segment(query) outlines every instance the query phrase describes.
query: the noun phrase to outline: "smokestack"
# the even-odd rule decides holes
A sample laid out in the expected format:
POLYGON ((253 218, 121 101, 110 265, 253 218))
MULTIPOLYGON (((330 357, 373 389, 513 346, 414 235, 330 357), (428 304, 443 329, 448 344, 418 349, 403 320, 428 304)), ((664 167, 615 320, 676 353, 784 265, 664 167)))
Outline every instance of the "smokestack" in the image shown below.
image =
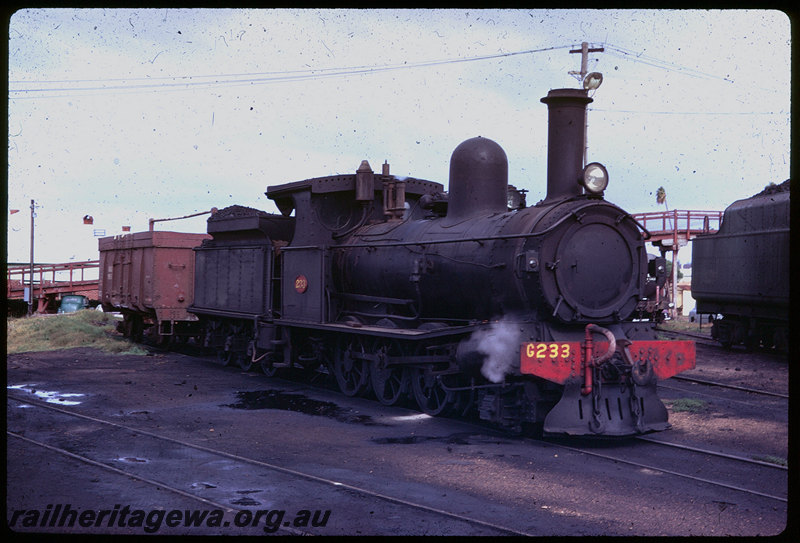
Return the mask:
POLYGON ((547 194, 545 201, 582 195, 583 189, 579 183, 583 170, 583 151, 585 144, 585 124, 586 106, 593 101, 583 89, 555 89, 549 91, 547 96, 540 100, 548 106, 548 145, 547 178, 547 194))

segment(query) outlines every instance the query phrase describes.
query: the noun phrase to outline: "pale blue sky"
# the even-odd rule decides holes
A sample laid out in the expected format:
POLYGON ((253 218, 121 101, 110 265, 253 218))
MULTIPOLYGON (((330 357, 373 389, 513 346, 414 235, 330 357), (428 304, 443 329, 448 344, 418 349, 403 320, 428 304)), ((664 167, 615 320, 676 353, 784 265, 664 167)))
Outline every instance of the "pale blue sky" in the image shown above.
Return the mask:
MULTIPOLYGON (((790 177, 790 22, 777 11, 552 10, 362 10, 32 9, 15 12, 9 23, 9 133, 8 208, 23 210, 8 217, 8 261, 28 261, 30 200, 37 200, 36 261, 58 262, 97 258, 96 228, 112 236, 129 224, 133 231, 146 230, 148 218, 179 216, 236 203, 275 212, 264 192, 269 185, 355 170, 365 158, 376 168, 387 159, 394 173, 447 183, 450 154, 461 141, 479 135, 498 141, 509 158, 509 182, 529 191, 529 203, 544 197, 546 168, 546 107, 538 101, 552 88, 580 86, 568 72, 580 68, 580 55, 568 53, 583 40, 606 51, 590 55, 589 70, 603 72, 604 80, 589 108, 589 159, 607 165, 611 181, 606 198, 632 212, 656 211, 655 191, 665 186, 669 208, 722 210, 733 201, 759 192, 766 184, 790 177), (86 213, 96 218, 92 227, 81 224, 86 213)), ((175 223, 159 223, 158 229, 205 231, 204 217, 175 223)))

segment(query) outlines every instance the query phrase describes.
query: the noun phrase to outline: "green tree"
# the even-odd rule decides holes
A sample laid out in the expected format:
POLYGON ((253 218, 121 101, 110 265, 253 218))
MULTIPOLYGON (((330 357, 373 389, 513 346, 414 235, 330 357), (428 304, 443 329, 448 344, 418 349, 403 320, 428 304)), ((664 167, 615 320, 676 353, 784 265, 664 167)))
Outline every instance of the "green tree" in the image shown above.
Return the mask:
MULTIPOLYGON (((666 262, 666 272, 667 276, 670 281, 672 280, 672 263, 669 259, 666 262)), ((678 262, 677 276, 677 280, 680 281, 684 276, 683 272, 681 271, 680 262, 678 262)))

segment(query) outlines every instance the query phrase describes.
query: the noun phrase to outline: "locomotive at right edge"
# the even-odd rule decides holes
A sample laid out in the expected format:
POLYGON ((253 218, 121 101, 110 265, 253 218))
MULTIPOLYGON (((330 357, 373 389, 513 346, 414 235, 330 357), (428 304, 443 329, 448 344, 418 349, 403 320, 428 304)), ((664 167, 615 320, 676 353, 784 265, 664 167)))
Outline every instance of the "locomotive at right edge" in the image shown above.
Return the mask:
POLYGON ((754 196, 736 201, 725 209, 719 231, 713 234, 702 235, 693 240, 692 255, 693 266, 692 283, 692 296, 697 300, 697 313, 718 315, 712 326, 712 337, 726 347, 742 344, 751 349, 760 347, 787 352, 789 343, 790 283, 790 195, 791 179, 777 185, 773 184, 754 196))
POLYGON ((585 90, 555 89, 542 99, 548 108, 547 197, 528 207, 524 193, 509 185, 507 155, 496 142, 480 136, 465 141, 451 155, 448 191, 437 182, 392 176, 387 163, 376 173, 365 159, 354 174, 328 176, 268 187, 266 195, 275 202, 280 215, 232 205, 208 218, 209 236, 195 251, 193 300, 188 308, 203 345, 216 350, 223 363, 237 363, 246 370, 258 364, 268 376, 285 367, 328 371, 346 395, 374 394, 386 406, 414 400, 421 411, 433 415, 474 412, 486 421, 517 430, 529 424, 542 424, 546 434, 624 436, 668 428, 667 411, 657 395, 656 383, 695 366, 694 342, 657 340, 651 323, 632 321, 637 305, 646 296, 648 259, 641 227, 629 213, 603 199, 609 174, 599 162, 583 167, 584 118, 590 98, 585 90))

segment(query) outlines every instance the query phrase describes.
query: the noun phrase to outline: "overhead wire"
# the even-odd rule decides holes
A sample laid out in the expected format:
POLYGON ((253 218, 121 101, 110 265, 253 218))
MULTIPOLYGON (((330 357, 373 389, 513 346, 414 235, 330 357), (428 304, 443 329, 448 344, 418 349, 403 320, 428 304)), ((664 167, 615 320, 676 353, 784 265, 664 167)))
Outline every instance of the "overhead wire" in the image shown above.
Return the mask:
MULTIPOLYGON (((179 91, 195 88, 204 88, 272 84, 307 81, 328 78, 367 75, 398 70, 413 69, 489 60, 578 47, 574 45, 563 45, 550 47, 469 57, 380 65, 368 65, 328 68, 208 75, 172 76, 152 77, 36 81, 9 80, 9 99, 31 99, 41 97, 63 97, 73 95, 179 91), (94 83, 93 85, 75 86, 72 85, 94 83), (47 85, 60 85, 55 87, 47 85)), ((696 78, 713 79, 734 83, 730 78, 711 74, 663 60, 608 43, 599 43, 607 54, 634 62, 696 78)), ((692 112, 649 112, 612 110, 624 113, 681 114, 692 112)), ((749 114, 769 115, 775 112, 753 112, 749 114)), ((598 65, 600 59, 591 59, 598 65)), ((709 112, 696 112, 696 114, 709 114, 709 112)))
POLYGON ((589 107, 588 110, 606 113, 648 114, 659 115, 729 115, 733 116, 750 115, 788 115, 787 111, 771 111, 749 112, 739 112, 731 111, 727 112, 711 111, 657 111, 635 110, 611 109, 589 107))
POLYGON ((87 92, 100 91, 159 90, 173 88, 208 87, 218 86, 263 84, 312 80, 333 77, 344 77, 358 75, 365 75, 390 71, 437 66, 495 59, 520 55, 531 54, 566 48, 570 46, 557 46, 544 48, 471 57, 426 61, 388 65, 358 66, 339 68, 317 68, 305 70, 293 70, 272 72, 195 76, 182 76, 155 78, 121 78, 98 80, 62 80, 33 82, 21 81, 9 81, 9 95, 15 94, 65 92, 87 92), (90 83, 97 82, 96 86, 74 87, 65 86, 53 88, 12 88, 11 84, 34 84, 38 85, 80 83, 90 83), (115 85, 100 85, 103 81, 116 82, 133 82, 133 84, 115 85), (163 80, 184 80, 164 84, 163 80), (210 81, 196 81, 196 79, 215 78, 210 81), (142 81, 161 81, 154 83, 138 83, 142 81))
POLYGON ((731 83, 735 83, 731 78, 714 75, 649 56, 628 50, 624 48, 610 44, 604 44, 604 47, 610 55, 628 59, 635 62, 671 71, 675 71, 691 77, 722 80, 731 83))

